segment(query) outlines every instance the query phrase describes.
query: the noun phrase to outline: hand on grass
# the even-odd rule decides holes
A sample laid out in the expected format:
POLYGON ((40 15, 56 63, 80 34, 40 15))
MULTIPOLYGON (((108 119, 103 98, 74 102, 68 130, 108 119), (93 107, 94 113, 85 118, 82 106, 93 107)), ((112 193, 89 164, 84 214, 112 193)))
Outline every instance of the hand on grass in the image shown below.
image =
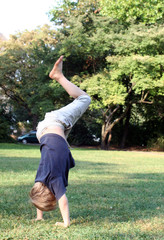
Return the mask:
POLYGON ((41 218, 38 218, 34 219, 34 221, 43 221, 45 219, 41 218))
POLYGON ((55 226, 58 226, 66 228, 70 226, 70 224, 66 224, 62 222, 57 222, 56 221, 55 226))

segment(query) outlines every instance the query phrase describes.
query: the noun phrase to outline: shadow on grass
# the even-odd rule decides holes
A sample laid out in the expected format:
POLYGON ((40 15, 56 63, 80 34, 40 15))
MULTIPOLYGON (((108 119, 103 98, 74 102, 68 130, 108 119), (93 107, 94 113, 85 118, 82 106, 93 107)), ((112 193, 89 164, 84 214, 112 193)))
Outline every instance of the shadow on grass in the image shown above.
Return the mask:
MULTIPOLYGON (((23 157, 10 157, 2 156, 1 154, 0 163, 0 171, 4 172, 8 172, 12 171, 13 172, 21 172, 25 170, 31 171, 36 170, 37 172, 38 165, 39 167, 40 157, 33 158, 31 157, 21 156, 23 157)), ((86 161, 85 162, 81 161, 75 160, 75 171, 78 171, 79 169, 82 171, 86 171, 89 169, 94 169, 94 174, 95 172, 95 170, 100 170, 101 172, 101 169, 106 168, 112 169, 114 166, 114 168, 118 165, 116 164, 106 163, 86 161)), ((100 173, 99 171, 96 173, 100 174, 100 173)), ((101 173, 102 174, 103 174, 103 172, 101 173)), ((91 172, 90 174, 92 174, 91 172)))
MULTIPOLYGON (((110 180, 100 181, 98 176, 96 180, 82 180, 75 184, 71 179, 67 194, 70 206, 71 217, 78 224, 91 221, 95 222, 99 221, 116 222, 122 222, 135 221, 139 219, 147 219, 152 217, 161 215, 164 210, 163 208, 164 190, 164 183, 153 179, 151 181, 151 174, 141 174, 142 179, 139 174, 137 174, 140 180, 139 182, 125 182, 119 183, 113 179, 111 184, 110 180)), ((6 215, 10 217, 10 215, 20 217, 24 215, 29 221, 32 217, 32 210, 34 216, 34 211, 28 201, 28 194, 33 184, 33 179, 31 179, 31 185, 26 185, 22 184, 8 187, 1 187, 0 193, 1 197, 0 202, 0 213, 2 217, 6 215)), ((162 174, 158 174, 159 179, 163 178, 162 174)), ((46 217, 51 219, 50 215, 47 213, 46 217)), ((152 177, 154 177, 153 173, 152 177)), ((130 176, 131 180, 132 176, 130 176)))
POLYGON ((17 172, 28 171, 33 171, 37 170, 39 164, 40 158, 22 157, 2 157, 1 155, 0 162, 0 171, 3 172, 9 173, 12 172, 19 173, 17 172))
MULTIPOLYGON (((80 161, 76 160, 76 167, 70 171, 70 179, 67 193, 69 201, 71 216, 77 224, 93 221, 94 222, 104 221, 111 222, 122 222, 135 221, 139 219, 145 219, 161 215, 164 211, 163 207, 164 189, 163 173, 154 173, 150 174, 136 173, 128 174, 130 173, 121 172, 120 164, 87 161, 80 161)), ((17 177, 15 186, 14 178, 11 182, 11 186, 1 186, 0 193, 0 213, 2 217, 9 216, 7 217, 14 216, 22 218, 24 215, 27 219, 32 220, 35 210, 29 203, 28 193, 33 184, 34 179, 29 180, 32 183, 27 185, 19 183, 17 177)), ((32 172, 37 170, 40 158, 22 157, 2 157, 0 164, 1 171, 10 174, 20 173, 27 171, 32 172)), ((52 214, 47 213, 46 217, 51 219, 52 214)), ((32 148, 35 146, 27 146, 27 148, 32 148)))
MULTIPOLYGON (((106 181, 106 183, 99 183, 99 181, 95 181, 95 183, 89 183, 76 185, 72 183, 70 193, 69 191, 70 198, 72 197, 74 201, 73 205, 73 218, 77 218, 78 216, 82 216, 87 219, 96 221, 102 219, 106 219, 110 222, 127 222, 130 220, 136 221, 137 219, 148 218, 155 216, 161 215, 161 211, 164 211, 163 207, 164 191, 164 183, 159 183, 159 181, 151 181, 148 175, 148 182, 128 183, 115 183, 113 180, 112 183, 106 181)), ((162 174, 158 177, 162 178, 162 174)), ((146 180, 146 173, 144 177, 146 180)))
POLYGON ((127 174, 128 178, 131 179, 141 179, 145 180, 143 179, 148 180, 163 180, 164 182, 164 174, 158 173, 143 174, 139 173, 140 174, 136 173, 134 174, 127 174))

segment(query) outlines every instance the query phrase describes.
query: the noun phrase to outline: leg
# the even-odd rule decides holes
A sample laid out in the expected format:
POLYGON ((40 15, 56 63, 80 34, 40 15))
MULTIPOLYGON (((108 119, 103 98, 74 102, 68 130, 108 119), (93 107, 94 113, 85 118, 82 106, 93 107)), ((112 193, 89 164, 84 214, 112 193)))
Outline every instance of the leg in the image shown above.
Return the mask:
POLYGON ((62 72, 63 56, 61 56, 56 62, 52 70, 49 75, 50 77, 60 83, 70 96, 71 96, 76 99, 71 103, 64 107, 58 110, 52 111, 48 113, 46 113, 45 117, 46 121, 43 120, 43 121, 38 124, 37 129, 37 138, 40 139, 44 134, 52 132, 52 127, 55 126, 55 121, 59 123, 63 126, 64 126, 64 131, 61 127, 62 133, 58 131, 54 130, 53 133, 56 133, 62 136, 67 137, 71 129, 76 122, 88 108, 91 101, 91 98, 85 92, 69 81, 65 78, 62 72), (48 119, 52 119, 53 118, 54 120, 54 125, 52 121, 48 121, 48 119), (47 128, 50 128, 51 125, 51 129, 48 130, 47 128))
POLYGON ((68 94, 74 98, 76 98, 82 95, 88 95, 85 92, 75 85, 65 78, 65 77, 62 72, 63 58, 63 56, 61 56, 56 62, 52 70, 49 75, 50 77, 50 78, 54 79, 58 82, 59 82, 61 86, 65 89, 68 94))

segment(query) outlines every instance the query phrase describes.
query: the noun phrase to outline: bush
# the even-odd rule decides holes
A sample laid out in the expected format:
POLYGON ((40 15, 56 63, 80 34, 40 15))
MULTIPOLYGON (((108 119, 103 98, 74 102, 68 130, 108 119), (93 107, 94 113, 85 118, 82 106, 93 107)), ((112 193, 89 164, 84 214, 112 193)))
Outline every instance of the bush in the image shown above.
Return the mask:
POLYGON ((148 142, 148 147, 152 148, 156 148, 155 149, 160 151, 164 151, 164 136, 161 136, 156 139, 153 139, 148 142))
POLYGON ((98 124, 94 123, 90 124, 86 123, 85 119, 83 118, 81 118, 75 125, 71 131, 69 135, 68 142, 73 145, 80 146, 84 145, 91 146, 96 146, 100 144, 100 143, 94 140, 95 139, 95 135, 98 139, 100 136, 99 130, 101 129, 98 124))
POLYGON ((11 128, 9 127, 12 126, 13 122, 11 113, 6 111, 5 107, 6 106, 2 105, 0 107, 0 141, 1 143, 8 142, 13 142, 13 140, 10 136, 12 132, 11 128))

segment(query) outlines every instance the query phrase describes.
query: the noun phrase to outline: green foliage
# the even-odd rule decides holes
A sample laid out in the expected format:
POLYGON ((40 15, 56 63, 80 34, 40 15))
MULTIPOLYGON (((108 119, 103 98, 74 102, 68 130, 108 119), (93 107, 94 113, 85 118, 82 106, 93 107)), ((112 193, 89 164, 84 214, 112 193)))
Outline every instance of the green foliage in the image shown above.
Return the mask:
POLYGON ((14 142, 10 136, 11 132, 12 134, 11 126, 14 125, 14 120, 12 119, 12 115, 10 109, 9 111, 9 106, 5 106, 7 105, 1 103, 0 110, 0 142, 14 142))
POLYGON ((153 56, 158 55, 163 55, 164 53, 164 47, 163 49, 164 43, 164 25, 162 24, 159 26, 146 26, 142 24, 137 24, 139 25, 132 25, 127 29, 122 30, 118 33, 114 33, 114 34, 108 36, 108 41, 110 41, 111 42, 114 49, 114 55, 123 55, 121 56, 136 54, 145 55, 149 55, 153 56))
POLYGON ((164 14, 164 6, 163 1, 159 0, 148 0, 150 1, 144 0, 134 0, 136 1, 128 0, 116 0, 118 1, 112 0, 100 0, 101 12, 102 13, 110 17, 119 21, 119 23, 126 24, 131 24, 132 22, 137 23, 142 22, 148 24, 152 24, 159 22, 163 22, 164 18, 162 17, 164 17, 163 12, 164 14))
POLYGON ((164 151, 164 136, 161 136, 156 139, 153 139, 149 140, 148 145, 149 148, 152 148, 160 151, 164 151))
POLYGON ((80 86, 86 89, 89 95, 92 96, 93 101, 91 102, 92 109, 97 109, 102 110, 107 109, 109 105, 113 106, 118 104, 123 105, 128 102, 131 102, 131 104, 138 103, 152 103, 154 96, 163 96, 164 92, 164 85, 163 76, 164 60, 163 56, 154 56, 156 57, 135 55, 133 56, 121 57, 117 56, 113 57, 107 57, 107 61, 110 65, 103 72, 86 79, 80 86), (129 92, 131 96, 129 99, 129 92))
POLYGON ((139 94, 145 91, 149 91, 149 93, 153 95, 151 96, 159 95, 163 95, 164 93, 164 80, 163 76, 164 60, 164 56, 160 56, 160 55, 153 57, 149 56, 145 56, 135 55, 134 56, 122 57, 107 57, 107 61, 111 64, 110 66, 111 70, 110 73, 113 80, 126 78, 124 79, 126 83, 128 78, 129 79, 129 83, 131 83, 133 87, 134 93, 139 94))
POLYGON ((33 127, 35 129, 38 119, 42 118, 45 112, 53 109, 55 100, 55 86, 50 80, 48 75, 53 63, 55 62, 56 57, 55 53, 52 53, 52 50, 55 46, 57 41, 54 37, 55 31, 50 30, 48 26, 44 26, 42 29, 38 29, 34 31, 21 33, 17 35, 11 37, 9 41, 3 42, 1 45, 2 50, 0 56, 0 69, 1 67, 0 78, 1 79, 0 86, 4 92, 9 98, 10 104, 12 104, 15 112, 18 112, 20 107, 22 110, 22 116, 24 116, 24 120, 28 120, 32 121, 33 127))
POLYGON ((70 17, 75 17, 87 15, 87 14, 95 12, 95 11, 99 5, 98 1, 96 0, 83 0, 79 1, 75 0, 74 1, 70 0, 63 0, 62 3, 60 2, 57 7, 53 8, 49 13, 50 17, 51 17, 51 21, 55 22, 56 25, 69 26, 69 24, 67 20, 70 20, 70 17))
POLYGON ((71 131, 69 135, 68 140, 69 144, 77 146, 92 146, 99 145, 99 142, 94 141, 94 137, 95 135, 99 136, 100 134, 98 130, 98 128, 101 129, 101 128, 102 127, 95 123, 95 121, 91 123, 88 121, 87 120, 86 113, 84 117, 77 122, 71 131))
POLYGON ((104 17, 96 14, 95 11, 98 5, 97 1, 89 0, 87 1, 79 1, 75 4, 74 1, 64 1, 64 4, 58 7, 50 12, 51 20, 57 22, 61 22, 62 24, 58 32, 58 40, 57 48, 60 54, 65 56, 66 58, 65 66, 68 76, 78 74, 83 72, 88 73, 94 72, 98 70, 102 66, 102 62, 105 58, 104 54, 107 50, 107 46, 105 46, 105 42, 102 34, 104 33, 100 31, 102 26, 107 28, 106 19, 104 22, 104 17), (99 45, 100 41, 102 44, 99 45), (96 36, 94 35, 98 32, 96 36), (58 17, 55 15, 58 14, 58 17), (66 11, 66 7, 68 10, 66 11))
POLYGON ((121 104, 123 105, 125 101, 125 97, 127 96, 126 88, 117 81, 115 81, 111 79, 109 74, 103 73, 101 74, 93 75, 93 76, 82 83, 81 86, 86 89, 88 94, 92 97, 93 101, 92 101, 91 105, 93 109, 102 109, 106 108, 109 104, 115 105, 116 104, 121 104))
MULTIPOLYGON (((157 114, 161 122, 163 114, 162 111, 163 105, 164 81, 163 77, 164 61, 163 57, 164 53, 164 34, 162 6, 162 2, 158 0, 156 1, 103 1, 92 0, 82 1, 63 0, 49 13, 51 20, 57 25, 56 31, 51 29, 47 26, 28 32, 21 33, 11 37, 10 41, 1 42, 0 65, 0 86, 3 90, 3 93, 9 98, 8 102, 13 108, 13 113, 17 119, 23 121, 29 120, 34 129, 38 121, 43 118, 45 112, 58 108, 69 102, 69 100, 62 88, 55 82, 49 80, 49 72, 54 62, 60 55, 64 55, 64 73, 67 78, 88 92, 92 98, 90 117, 94 123, 97 122, 99 127, 102 125, 102 131, 106 143, 110 140, 112 128, 122 120, 122 129, 124 128, 125 120, 129 107, 136 111, 135 105, 142 104, 140 108, 137 106, 140 111, 142 124, 143 123, 157 114), (149 105, 151 105, 153 110, 150 115, 149 105)), ((91 125, 88 119, 86 125, 86 136, 91 125)), ((81 141, 79 136, 77 141, 81 141)))

